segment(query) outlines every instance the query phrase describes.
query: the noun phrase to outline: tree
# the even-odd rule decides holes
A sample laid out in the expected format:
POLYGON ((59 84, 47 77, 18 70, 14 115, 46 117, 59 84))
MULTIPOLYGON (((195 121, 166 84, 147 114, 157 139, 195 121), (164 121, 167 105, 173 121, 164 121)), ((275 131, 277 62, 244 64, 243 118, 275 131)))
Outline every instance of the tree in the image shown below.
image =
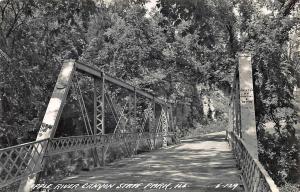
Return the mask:
POLYGON ((91 1, 58 1, 54 0, 48 1, 23 0, 19 1, 13 0, 0 1, 0 48, 6 54, 10 61, 1 63, 1 82, 3 93, 3 117, 0 124, 5 127, 1 131, 1 136, 9 138, 7 135, 12 135, 12 140, 4 145, 16 144, 20 140, 26 141, 34 138, 39 127, 57 76, 62 60, 66 58, 77 58, 81 53, 86 43, 84 36, 87 30, 87 25, 89 21, 89 16, 95 9, 95 4, 91 1))
POLYGON ((293 61, 289 59, 287 48, 287 43, 289 40, 289 32, 298 22, 296 18, 286 17, 288 12, 286 5, 291 1, 278 1, 271 9, 269 4, 262 3, 258 2, 255 4, 248 1, 244 1, 238 5, 241 12, 243 24, 241 30, 244 35, 242 43, 244 47, 252 52, 253 56, 254 85, 257 127, 259 144, 259 158, 277 184, 281 185, 287 182, 294 182, 297 178, 297 163, 299 164, 294 125, 295 121, 295 112, 293 104, 293 90, 295 83, 293 61), (266 6, 270 8, 269 11, 263 11, 259 8, 266 10, 266 6), (245 2, 250 8, 243 7, 245 2))

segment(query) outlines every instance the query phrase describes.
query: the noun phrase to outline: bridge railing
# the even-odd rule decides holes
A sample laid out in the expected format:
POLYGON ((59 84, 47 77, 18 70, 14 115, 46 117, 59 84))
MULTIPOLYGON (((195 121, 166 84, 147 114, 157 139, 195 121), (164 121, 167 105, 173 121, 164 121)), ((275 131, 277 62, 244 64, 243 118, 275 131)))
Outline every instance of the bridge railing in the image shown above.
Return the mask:
POLYGON ((247 186, 244 186, 248 192, 279 192, 278 188, 261 163, 249 153, 243 140, 239 137, 233 132, 230 131, 227 138, 236 158, 238 167, 240 168, 242 175, 241 174, 244 184, 247 186))
MULTIPOLYGON (((163 138, 164 134, 161 132, 154 133, 150 132, 141 132, 139 133, 117 133, 113 134, 95 135, 73 136, 69 137, 65 137, 55 138, 50 140, 47 149, 46 155, 48 156, 72 151, 90 149, 96 147, 96 148, 107 147, 111 144, 119 144, 131 142, 137 142, 142 140, 163 138)), ((172 135, 172 132, 167 135, 172 135)), ((137 145, 136 148, 138 147, 137 145)))
POLYGON ((38 172, 42 171, 42 167, 38 165, 40 165, 43 158, 43 153, 46 151, 48 143, 48 139, 37 141, 18 145, 2 149, 0 149, 0 188, 11 184, 34 173, 38 173, 38 172))
MULTIPOLYGON (((45 165, 40 162, 44 159, 42 153, 46 156, 50 156, 75 151, 96 148, 106 148, 114 144, 123 145, 127 143, 134 143, 134 150, 138 149, 140 142, 146 141, 152 150, 153 145, 158 145, 159 143, 155 141, 161 140, 165 136, 170 137, 175 134, 170 131, 167 135, 162 132, 141 132, 139 133, 121 133, 98 135, 88 135, 65 137, 56 138, 43 140, 22 144, 16 146, 0 149, 0 188, 4 187, 23 179, 29 176, 29 175, 41 172, 44 168, 38 165, 45 165), (36 155, 38 152, 39 156, 36 155)), ((162 140, 159 144, 162 145, 162 140)))

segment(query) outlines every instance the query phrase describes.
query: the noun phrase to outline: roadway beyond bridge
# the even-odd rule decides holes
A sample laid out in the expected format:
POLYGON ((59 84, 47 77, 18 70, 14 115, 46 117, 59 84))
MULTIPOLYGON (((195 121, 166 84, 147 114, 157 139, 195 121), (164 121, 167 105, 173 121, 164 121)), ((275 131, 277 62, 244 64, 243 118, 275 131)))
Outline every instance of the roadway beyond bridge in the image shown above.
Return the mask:
POLYGON ((187 139, 181 141, 181 144, 158 150, 147 153, 140 154, 130 159, 124 159, 110 164, 103 168, 100 168, 86 172, 82 172, 76 176, 69 177, 54 183, 64 183, 81 184, 75 191, 97 191, 98 187, 102 191, 122 191, 122 187, 124 189, 139 187, 135 191, 165 191, 164 188, 168 191, 243 191, 239 174, 233 154, 228 144, 225 140, 225 131, 187 139), (114 184, 111 190, 103 189, 108 186, 102 184, 114 184), (141 184, 132 186, 125 184, 141 184))

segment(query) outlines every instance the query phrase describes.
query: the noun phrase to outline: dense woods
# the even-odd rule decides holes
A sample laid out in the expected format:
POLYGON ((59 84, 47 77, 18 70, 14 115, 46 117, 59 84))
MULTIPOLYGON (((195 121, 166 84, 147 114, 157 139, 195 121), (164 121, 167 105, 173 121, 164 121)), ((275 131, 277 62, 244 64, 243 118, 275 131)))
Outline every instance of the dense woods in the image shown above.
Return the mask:
MULTIPOLYGON (((238 52, 246 50, 252 52, 254 77, 256 117, 259 142, 259 158, 277 184, 282 185, 288 182, 295 183, 299 180, 299 146, 295 132, 297 117, 295 109, 293 92, 295 85, 300 84, 300 65, 299 50, 295 45, 299 44, 300 13, 298 0, 278 0, 267 2, 260 0, 236 0, 232 1, 222 0, 157 0, 150 10, 146 8, 149 3, 145 0, 117 0, 109 2, 86 0, 2 0, 0 4, 0 136, 0 148, 34 140, 40 125, 62 63, 63 59, 74 59, 93 65, 106 72, 146 91, 170 100, 189 101, 192 105, 182 135, 188 134, 189 129, 199 129, 212 121, 227 121, 227 103, 233 78, 233 74, 236 69, 238 52)), ((71 100, 67 107, 76 110, 75 100, 71 100)), ((75 133, 60 131, 57 136, 75 133)), ((72 128, 73 121, 63 125, 72 128)), ((73 113, 71 109, 65 112, 73 113)), ((64 118, 70 118, 71 113, 64 118)))

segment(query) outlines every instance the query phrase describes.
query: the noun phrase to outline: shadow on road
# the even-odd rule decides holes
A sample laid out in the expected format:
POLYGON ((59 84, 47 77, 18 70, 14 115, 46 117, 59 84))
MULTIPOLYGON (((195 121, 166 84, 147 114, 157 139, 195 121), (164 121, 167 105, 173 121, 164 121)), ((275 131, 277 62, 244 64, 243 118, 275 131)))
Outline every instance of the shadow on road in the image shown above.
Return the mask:
MULTIPOLYGON (((138 155, 130 159, 126 159, 113 163, 106 167, 97 169, 87 172, 81 172, 80 175, 66 178, 62 181, 65 183, 88 183, 99 184, 112 183, 116 184, 125 183, 141 183, 145 184, 150 183, 160 183, 187 184, 188 188, 183 191, 242 191, 242 187, 238 187, 234 190, 228 188, 229 184, 235 184, 239 186, 241 182, 239 178, 239 171, 236 167, 235 159, 225 139, 224 132, 221 133, 209 134, 204 136, 184 139, 180 145, 167 149, 163 149, 138 155), (218 184, 221 186, 228 186, 220 189, 215 188, 218 184)), ((177 191, 179 190, 171 189, 168 191, 177 191)))

